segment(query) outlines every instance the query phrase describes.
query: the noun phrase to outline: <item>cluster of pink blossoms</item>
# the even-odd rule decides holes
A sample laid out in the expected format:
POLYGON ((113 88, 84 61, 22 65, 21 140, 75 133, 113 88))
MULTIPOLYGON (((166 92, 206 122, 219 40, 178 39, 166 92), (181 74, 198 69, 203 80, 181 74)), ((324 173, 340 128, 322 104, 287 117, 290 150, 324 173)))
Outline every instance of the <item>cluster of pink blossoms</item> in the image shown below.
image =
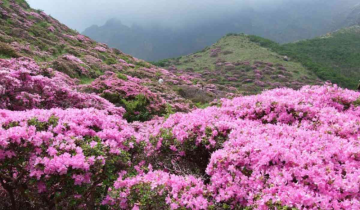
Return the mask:
POLYGON ((97 46, 93 49, 100 52, 106 52, 107 50, 107 49, 101 46, 97 46))
POLYGON ((80 59, 73 55, 67 54, 65 55, 63 55, 62 58, 66 60, 75 62, 80 64, 84 64, 84 62, 80 59))
POLYGON ((284 206, 293 207, 300 209, 360 209, 359 195, 360 167, 358 156, 360 149, 356 139, 345 139, 316 131, 309 131, 286 125, 269 125, 259 126, 259 124, 248 121, 240 121, 238 127, 231 132, 228 141, 224 144, 224 148, 213 153, 209 164, 206 170, 207 174, 211 176, 211 183, 207 188, 214 196, 215 202, 228 202, 234 205, 253 206, 262 209, 267 209, 269 202, 278 203, 284 206))
MULTIPOLYGON (((103 203, 111 206, 117 208, 125 209, 129 208, 129 197, 136 195, 136 188, 142 188, 153 191, 153 193, 151 193, 152 199, 164 198, 161 202, 157 203, 154 202, 150 208, 161 209, 168 206, 172 209, 178 209, 182 208, 193 209, 206 209, 210 203, 204 196, 206 188, 202 180, 192 176, 177 176, 161 171, 150 171, 149 173, 140 175, 123 180, 122 178, 124 173, 120 173, 120 176, 114 184, 114 189, 117 191, 109 193, 112 195, 107 196, 103 203), (121 193, 116 193, 119 189, 121 193)), ((132 209, 140 209, 142 204, 136 202, 132 204, 132 209)))

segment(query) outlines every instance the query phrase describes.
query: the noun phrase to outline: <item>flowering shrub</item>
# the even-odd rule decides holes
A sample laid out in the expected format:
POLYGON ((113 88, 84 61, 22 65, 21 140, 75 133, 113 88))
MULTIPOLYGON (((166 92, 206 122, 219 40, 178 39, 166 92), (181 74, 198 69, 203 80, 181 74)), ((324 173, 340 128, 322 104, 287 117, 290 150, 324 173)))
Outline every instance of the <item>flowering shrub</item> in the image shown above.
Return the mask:
POLYGON ((233 115, 237 118, 255 120, 260 120, 265 123, 283 123, 288 124, 299 123, 305 120, 316 122, 316 119, 321 110, 325 108, 333 108, 340 112, 345 111, 350 107, 351 103, 359 97, 359 93, 352 91, 342 89, 336 86, 327 85, 319 87, 317 86, 312 87, 308 86, 303 87, 300 91, 296 91, 289 89, 277 89, 264 92, 259 95, 236 98, 232 100, 226 99, 222 99, 222 104, 223 110, 233 115))
POLYGON ((291 126, 283 125, 267 125, 258 127, 249 121, 245 121, 230 134, 230 140, 226 142, 224 148, 215 152, 212 157, 206 172, 211 176, 211 183, 208 188, 215 196, 216 202, 228 202, 235 205, 256 207, 262 209, 278 204, 299 209, 331 209, 335 208, 344 209, 355 209, 360 208, 358 184, 360 172, 359 167, 360 163, 357 157, 360 148, 355 139, 344 139, 328 134, 323 134, 316 131, 308 131, 291 126))
POLYGON ((72 61, 80 64, 84 64, 84 62, 80 59, 72 55, 67 54, 62 56, 63 58, 64 59, 69 60, 67 61, 72 61))
POLYGON ((100 52, 106 52, 107 50, 107 49, 101 46, 97 46, 93 49, 100 52))
POLYGON ((77 40, 77 38, 71 35, 65 34, 63 34, 63 36, 71 40, 77 40))
POLYGON ((206 188, 201 179, 196 178, 192 176, 185 176, 185 177, 173 175, 162 171, 150 171, 149 173, 133 177, 123 179, 123 175, 120 176, 114 185, 114 189, 104 201, 103 203, 118 208, 127 209, 131 208, 136 209, 142 208, 161 209, 178 209, 182 208, 193 209, 205 209, 209 206, 209 202, 206 198, 206 188))
POLYGON ((42 73, 52 75, 54 76, 50 78, 40 74, 42 70, 39 67, 33 60, 25 58, 6 60, 0 58, 0 108, 14 110, 23 110, 37 108, 49 109, 58 107, 65 108, 87 108, 91 107, 108 110, 113 113, 123 115, 124 109, 115 107, 113 104, 94 94, 80 93, 73 89, 70 78, 62 73, 48 69, 42 73))
POLYGON ((5 43, 1 42, 0 43, 0 54, 1 56, 5 56, 11 58, 17 58, 21 56, 13 47, 5 43))
POLYGON ((87 37, 83 35, 79 34, 75 36, 77 37, 76 38, 79 40, 77 41, 86 42, 92 41, 87 37))
POLYGON ((49 26, 51 27, 48 27, 48 31, 52 32, 53 34, 56 30, 53 26, 49 26))
POLYGON ((43 17, 41 15, 35 12, 29 12, 28 14, 31 16, 36 17, 34 18, 41 19, 42 21, 43 17))
POLYGON ((0 111, 0 180, 3 187, 14 201, 13 205, 24 202, 30 202, 36 207, 46 206, 50 208, 71 208, 85 204, 95 206, 98 201, 93 199, 100 197, 115 180, 117 172, 126 169, 131 166, 130 153, 134 148, 134 130, 123 120, 115 115, 108 115, 107 112, 93 109, 70 109, 66 110, 56 109, 49 110, 33 110, 25 112, 0 111))
POLYGON ((130 121, 145 121, 150 119, 152 115, 155 115, 163 113, 165 108, 165 100, 153 93, 148 89, 141 85, 142 80, 128 76, 124 77, 121 73, 116 74, 112 72, 106 72, 104 75, 95 80, 92 84, 84 88, 98 94, 104 98, 108 100, 117 106, 123 106, 127 112, 124 117, 130 121))

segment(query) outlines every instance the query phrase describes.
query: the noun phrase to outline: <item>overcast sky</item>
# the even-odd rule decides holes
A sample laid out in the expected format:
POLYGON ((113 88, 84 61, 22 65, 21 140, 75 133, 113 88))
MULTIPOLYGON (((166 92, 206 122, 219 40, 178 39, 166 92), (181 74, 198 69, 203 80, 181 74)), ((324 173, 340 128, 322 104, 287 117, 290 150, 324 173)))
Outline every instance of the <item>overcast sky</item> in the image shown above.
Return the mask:
POLYGON ((130 25, 134 23, 143 24, 162 24, 166 25, 179 26, 196 21, 206 20, 208 21, 212 18, 221 18, 234 12, 238 12, 242 8, 246 6, 256 7, 261 5, 267 8, 272 7, 283 1, 292 1, 290 0, 28 0, 28 2, 33 8, 43 10, 68 26, 81 32, 86 28, 94 24, 101 25, 109 19, 114 18, 118 18, 125 24, 130 25))
POLYGON ((68 26, 81 32, 86 28, 94 24, 98 25, 102 25, 108 20, 112 18, 116 18, 122 21, 125 25, 130 25, 134 23, 142 25, 148 25, 159 24, 169 26, 184 26, 205 21, 209 22, 214 19, 224 18, 231 15, 235 12, 239 13, 242 9, 251 8, 259 12, 276 9, 280 7, 285 7, 286 12, 289 8, 292 10, 305 5, 309 9, 313 8, 313 5, 328 5, 334 3, 336 8, 346 4, 348 2, 357 2, 360 0, 27 0, 30 5, 34 8, 43 10, 68 26))

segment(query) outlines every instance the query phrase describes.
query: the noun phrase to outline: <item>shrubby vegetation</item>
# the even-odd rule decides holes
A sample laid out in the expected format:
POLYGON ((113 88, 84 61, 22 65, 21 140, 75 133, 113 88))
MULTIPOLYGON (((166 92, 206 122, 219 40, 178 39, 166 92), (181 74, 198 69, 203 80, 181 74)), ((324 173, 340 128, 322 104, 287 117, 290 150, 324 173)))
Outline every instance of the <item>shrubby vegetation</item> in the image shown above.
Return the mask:
POLYGON ((144 95, 140 94, 135 97, 135 99, 127 101, 128 100, 122 99, 122 101, 121 101, 124 106, 126 113, 125 112, 124 117, 128 122, 140 121, 142 122, 150 120, 152 116, 147 108, 148 104, 149 106, 149 102, 148 100, 144 95))
POLYGON ((294 43, 282 45, 267 39, 262 38, 257 36, 249 35, 250 40, 264 47, 268 48, 281 55, 290 57, 291 59, 299 62, 307 68, 312 71, 320 78, 324 80, 329 80, 332 82, 351 89, 355 89, 357 86, 358 78, 352 77, 345 74, 344 71, 347 71, 359 65, 359 59, 357 51, 348 46, 348 43, 352 43, 353 47, 359 46, 358 41, 360 36, 353 34, 340 34, 332 38, 317 38, 315 39, 302 41, 294 43))
POLYGON ((16 50, 15 52, 15 49, 6 43, 0 42, 0 54, 1 58, 17 58, 21 56, 16 50))

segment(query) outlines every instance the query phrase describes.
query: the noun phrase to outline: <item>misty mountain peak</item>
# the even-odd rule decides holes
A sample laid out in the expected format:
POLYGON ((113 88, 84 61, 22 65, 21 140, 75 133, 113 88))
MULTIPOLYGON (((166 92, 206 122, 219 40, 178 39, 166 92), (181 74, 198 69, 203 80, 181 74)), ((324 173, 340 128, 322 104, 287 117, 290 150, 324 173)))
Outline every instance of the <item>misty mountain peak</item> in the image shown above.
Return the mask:
POLYGON ((108 20, 105 24, 107 26, 115 26, 122 25, 122 23, 120 19, 116 18, 112 18, 108 20))

